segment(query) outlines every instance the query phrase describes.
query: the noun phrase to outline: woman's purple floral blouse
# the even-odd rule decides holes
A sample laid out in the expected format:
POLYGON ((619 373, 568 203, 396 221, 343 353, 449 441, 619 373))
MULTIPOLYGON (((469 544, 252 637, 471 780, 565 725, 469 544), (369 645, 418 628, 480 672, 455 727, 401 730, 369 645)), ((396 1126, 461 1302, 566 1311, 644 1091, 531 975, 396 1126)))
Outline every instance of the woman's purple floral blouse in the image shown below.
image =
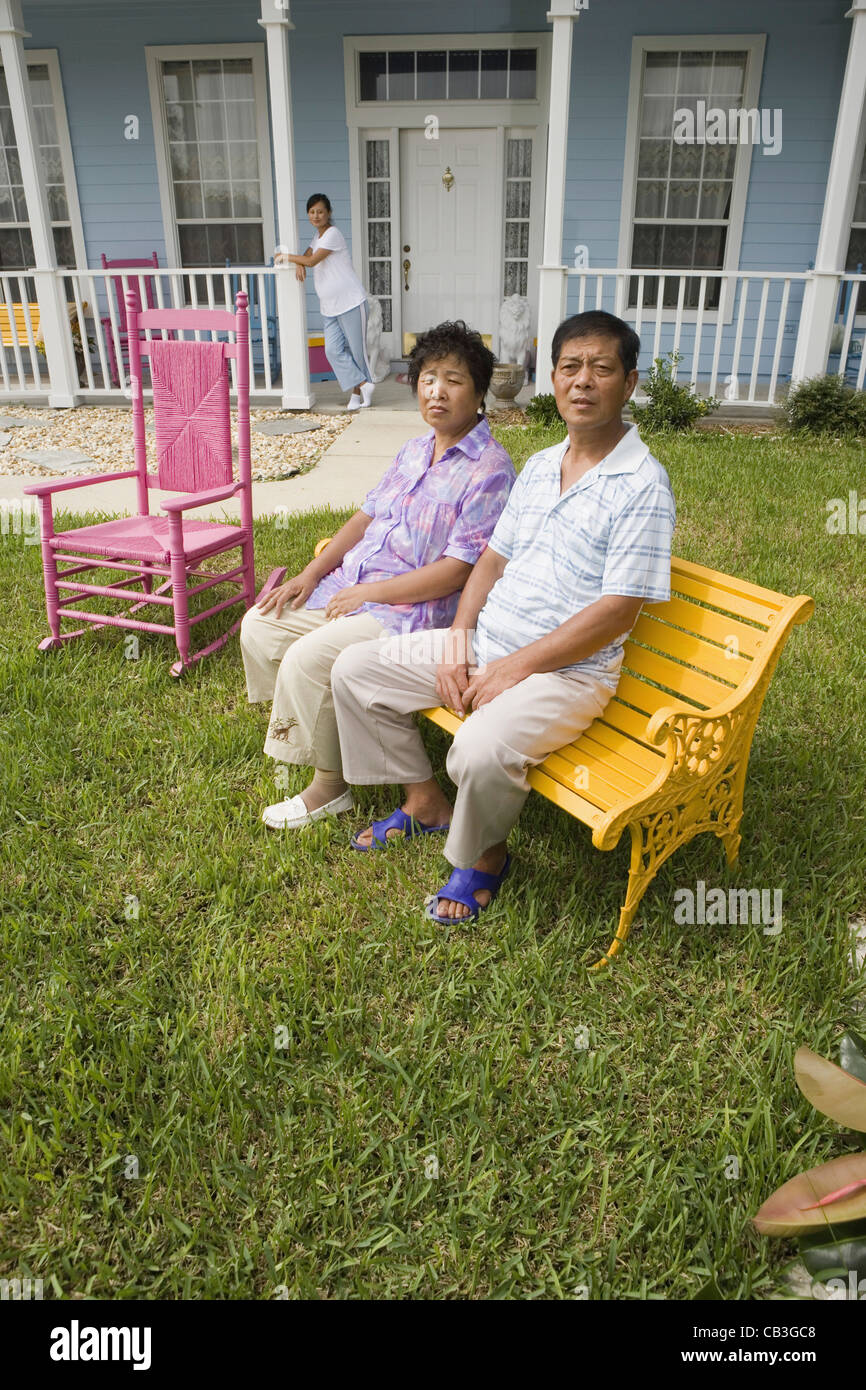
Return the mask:
MULTIPOLYGON (((486 547, 517 475, 507 451, 492 438, 487 418, 481 417, 477 425, 457 444, 449 448, 434 465, 430 465, 434 444, 434 431, 405 443, 378 485, 367 494, 361 510, 373 518, 360 542, 346 554, 340 566, 322 579, 306 603, 307 608, 322 609, 338 591, 350 585, 382 581, 450 556, 473 565, 486 547)), ((450 626, 456 611, 460 593, 413 604, 363 603, 357 612, 369 612, 387 631, 402 632, 450 626)))

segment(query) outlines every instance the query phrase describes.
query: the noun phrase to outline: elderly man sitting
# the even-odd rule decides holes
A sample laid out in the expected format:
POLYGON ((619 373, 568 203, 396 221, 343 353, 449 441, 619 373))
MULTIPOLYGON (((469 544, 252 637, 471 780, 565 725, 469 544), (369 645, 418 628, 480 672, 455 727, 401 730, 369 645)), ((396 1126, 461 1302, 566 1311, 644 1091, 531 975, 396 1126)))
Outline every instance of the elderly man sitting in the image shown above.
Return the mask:
POLYGON ((620 414, 637 383, 638 337, 626 323, 597 310, 572 317, 558 327, 552 343, 553 387, 568 437, 528 460, 486 547, 466 583, 451 628, 426 632, 423 654, 413 641, 410 661, 398 641, 365 641, 342 652, 332 668, 332 685, 346 777, 351 784, 406 784, 403 811, 353 837, 352 846, 361 852, 383 847, 391 840, 448 824, 444 853, 454 870, 426 911, 441 923, 476 916, 495 898, 510 866, 506 840, 530 791, 525 770, 579 735, 603 710, 617 687, 625 640, 644 602, 666 601, 670 592, 670 546, 676 511, 667 473, 620 414), (447 769, 458 790, 453 810, 433 774, 412 713, 440 702, 471 718, 458 730, 448 754, 447 769))

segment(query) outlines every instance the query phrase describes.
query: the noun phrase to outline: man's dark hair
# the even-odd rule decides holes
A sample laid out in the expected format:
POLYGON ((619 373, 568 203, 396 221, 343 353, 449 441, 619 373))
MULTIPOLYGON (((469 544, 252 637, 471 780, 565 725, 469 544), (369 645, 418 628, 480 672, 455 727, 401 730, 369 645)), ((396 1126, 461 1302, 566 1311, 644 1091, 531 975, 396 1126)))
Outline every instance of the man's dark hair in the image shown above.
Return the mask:
POLYGON ((330 201, 327 195, 323 193, 314 193, 307 199, 306 208, 307 213, 317 203, 322 202, 330 215, 332 209, 330 201))
POLYGON ((571 316, 561 323, 555 332, 552 343, 552 366, 556 368, 564 344, 569 341, 583 339, 592 336, 608 336, 616 341, 618 354, 626 376, 637 367, 640 344, 640 338, 629 325, 619 318, 603 310, 593 310, 571 316))
POLYGON ((493 353, 484 343, 480 333, 469 328, 463 320, 444 322, 419 335, 408 359, 408 380, 413 393, 417 393, 419 377, 427 365, 453 355, 463 363, 471 375, 474 386, 482 398, 481 407, 484 411, 484 398, 489 388, 496 359, 493 353))

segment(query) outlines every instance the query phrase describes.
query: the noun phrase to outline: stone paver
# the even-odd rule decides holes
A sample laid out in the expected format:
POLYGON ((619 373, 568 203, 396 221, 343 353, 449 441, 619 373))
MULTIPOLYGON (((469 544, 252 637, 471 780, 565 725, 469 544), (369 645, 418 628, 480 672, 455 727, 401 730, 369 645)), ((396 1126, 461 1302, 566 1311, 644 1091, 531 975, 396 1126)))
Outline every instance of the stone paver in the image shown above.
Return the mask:
POLYGON ((313 431, 321 427, 317 422, 300 419, 280 419, 266 420, 252 426, 254 432, 272 436, 288 435, 313 431))
POLYGON ((60 473, 69 473, 84 472, 94 467, 94 460, 78 449, 69 448, 67 449, 16 450, 18 458, 60 473))

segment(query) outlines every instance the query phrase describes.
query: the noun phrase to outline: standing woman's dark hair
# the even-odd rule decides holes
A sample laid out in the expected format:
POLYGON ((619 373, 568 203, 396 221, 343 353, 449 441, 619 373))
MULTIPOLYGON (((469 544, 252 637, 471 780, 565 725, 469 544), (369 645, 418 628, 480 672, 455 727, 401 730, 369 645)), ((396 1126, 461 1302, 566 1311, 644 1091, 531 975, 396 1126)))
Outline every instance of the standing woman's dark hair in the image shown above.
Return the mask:
POLYGON ((310 209, 317 203, 322 203, 330 215, 332 208, 329 198, 325 193, 315 193, 307 199, 306 206, 306 210, 309 214, 310 209))
POLYGON ((419 335, 408 359, 408 380, 413 393, 417 393, 419 377, 427 364, 453 355, 464 364, 482 398, 480 410, 483 415, 485 408, 484 398, 489 388, 496 359, 493 353, 484 343, 480 333, 468 327, 463 320, 444 322, 419 335))

